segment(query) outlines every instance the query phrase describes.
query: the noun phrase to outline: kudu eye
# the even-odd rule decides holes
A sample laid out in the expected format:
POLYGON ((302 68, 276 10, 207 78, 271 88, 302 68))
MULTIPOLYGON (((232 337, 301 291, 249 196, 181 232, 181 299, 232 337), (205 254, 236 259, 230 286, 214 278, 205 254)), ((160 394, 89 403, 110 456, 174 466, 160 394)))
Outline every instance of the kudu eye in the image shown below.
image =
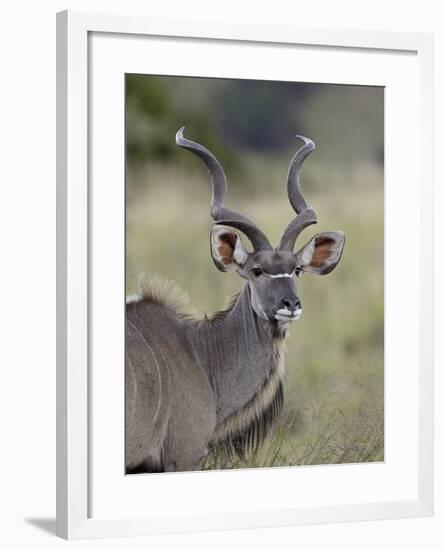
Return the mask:
POLYGON ((302 270, 302 268, 298 266, 297 266, 295 270, 295 273, 297 277, 301 274, 302 270))
POLYGON ((259 277, 263 272, 261 268, 254 268, 252 271, 255 276, 255 277, 259 277))

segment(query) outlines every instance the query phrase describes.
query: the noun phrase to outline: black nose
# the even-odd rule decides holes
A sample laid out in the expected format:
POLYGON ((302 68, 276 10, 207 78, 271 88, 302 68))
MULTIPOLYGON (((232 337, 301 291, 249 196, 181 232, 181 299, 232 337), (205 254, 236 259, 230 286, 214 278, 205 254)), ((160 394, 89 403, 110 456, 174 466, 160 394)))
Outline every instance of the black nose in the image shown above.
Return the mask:
POLYGON ((295 310, 300 309, 301 305, 299 298, 294 297, 292 298, 283 298, 282 303, 283 307, 290 310, 295 310))

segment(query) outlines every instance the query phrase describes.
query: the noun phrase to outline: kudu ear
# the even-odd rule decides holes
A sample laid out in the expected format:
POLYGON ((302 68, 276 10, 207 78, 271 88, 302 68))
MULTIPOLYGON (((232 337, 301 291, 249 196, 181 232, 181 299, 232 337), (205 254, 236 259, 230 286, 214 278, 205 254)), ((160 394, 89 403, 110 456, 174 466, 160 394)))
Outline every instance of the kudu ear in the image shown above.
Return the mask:
POLYGON ((210 235, 211 251, 212 257, 215 264, 218 269, 223 272, 239 270, 244 264, 248 256, 248 254, 242 243, 238 233, 226 227, 215 225, 212 230, 210 235))
POLYGON ((304 272, 308 272, 323 275, 330 273, 335 268, 339 261, 343 251, 345 240, 344 234, 339 231, 334 232, 324 232, 319 234, 314 237, 296 254, 297 264, 304 272))

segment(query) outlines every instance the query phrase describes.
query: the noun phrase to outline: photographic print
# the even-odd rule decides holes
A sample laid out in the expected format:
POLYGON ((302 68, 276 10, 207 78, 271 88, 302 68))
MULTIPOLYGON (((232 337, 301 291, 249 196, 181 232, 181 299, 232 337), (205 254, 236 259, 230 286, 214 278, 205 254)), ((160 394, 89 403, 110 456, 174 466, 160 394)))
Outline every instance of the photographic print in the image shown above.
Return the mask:
POLYGON ((384 460, 384 246, 383 207, 384 95, 382 87, 127 74, 126 79, 126 271, 125 458, 126 474, 225 469, 377 462, 384 460))

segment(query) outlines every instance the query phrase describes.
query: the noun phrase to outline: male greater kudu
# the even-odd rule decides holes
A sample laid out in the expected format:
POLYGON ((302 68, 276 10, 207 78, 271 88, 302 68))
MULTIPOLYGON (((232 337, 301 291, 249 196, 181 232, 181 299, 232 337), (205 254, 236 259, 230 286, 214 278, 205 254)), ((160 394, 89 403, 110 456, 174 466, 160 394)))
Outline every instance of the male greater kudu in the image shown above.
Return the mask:
POLYGON ((204 146, 184 138, 182 127, 175 136, 177 144, 198 156, 207 165, 212 186, 211 213, 214 222, 210 237, 212 258, 219 271, 235 271, 247 282, 229 307, 210 318, 198 320, 182 315, 165 288, 162 292, 157 285, 146 285, 137 299, 126 304, 126 463, 127 473, 196 470, 211 445, 220 445, 241 455, 257 448, 269 432, 282 407, 284 365, 283 342, 289 323, 298 319, 303 311, 297 293, 297 279, 302 272, 324 275, 332 271, 341 258, 345 236, 340 232, 324 232, 315 236, 295 254, 294 247, 297 238, 304 228, 316 223, 316 215, 300 192, 299 175, 303 161, 315 148, 313 141, 302 136, 296 136, 304 142, 291 161, 287 183, 289 201, 297 215, 288 225, 277 248, 273 248, 265 234, 248 218, 224 207, 227 186, 225 174, 218 160, 204 146), (251 242, 254 251, 247 252, 237 231, 242 232, 251 242))

